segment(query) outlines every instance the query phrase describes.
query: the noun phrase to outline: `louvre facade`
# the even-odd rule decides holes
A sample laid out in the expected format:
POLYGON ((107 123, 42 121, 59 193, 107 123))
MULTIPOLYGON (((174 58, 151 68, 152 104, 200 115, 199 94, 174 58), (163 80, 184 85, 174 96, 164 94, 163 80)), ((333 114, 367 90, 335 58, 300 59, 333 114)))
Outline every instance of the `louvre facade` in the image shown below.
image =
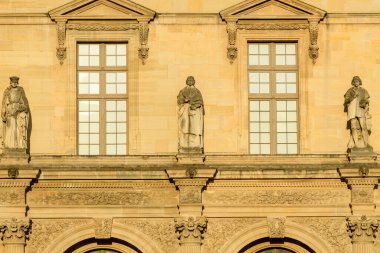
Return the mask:
POLYGON ((127 0, 52 0, 45 3, 35 0, 2 0, 0 4, 0 89, 3 93, 1 113, 0 196, 0 253, 380 253, 379 225, 380 219, 380 167, 377 158, 380 147, 380 89, 377 82, 380 69, 380 3, 375 0, 361 1, 263 0, 185 0, 181 1, 127 0))

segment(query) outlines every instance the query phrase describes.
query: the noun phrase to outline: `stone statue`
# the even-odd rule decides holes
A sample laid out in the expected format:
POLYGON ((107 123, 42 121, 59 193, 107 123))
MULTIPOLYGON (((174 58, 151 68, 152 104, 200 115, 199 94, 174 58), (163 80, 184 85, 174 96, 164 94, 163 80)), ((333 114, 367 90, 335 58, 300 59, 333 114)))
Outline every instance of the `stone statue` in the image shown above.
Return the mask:
POLYGON ((194 153, 203 154, 203 135, 204 113, 205 115, 203 100, 201 92, 194 86, 195 80, 193 76, 188 76, 186 82, 187 86, 180 91, 177 97, 178 111, 178 118, 179 140, 179 153, 194 153))
POLYGON ((367 149, 372 152, 372 147, 368 145, 368 139, 371 132, 370 126, 369 103, 369 94, 366 89, 362 88, 362 81, 358 76, 354 76, 351 83, 353 87, 347 90, 344 96, 344 111, 347 112, 347 127, 350 131, 350 137, 348 145, 348 150, 350 151, 354 150, 367 149))
POLYGON ((25 93, 23 88, 18 86, 19 77, 13 75, 10 79, 10 86, 4 91, 2 105, 1 115, 3 123, 3 144, 6 149, 27 149, 27 137, 29 118, 29 107, 25 93))

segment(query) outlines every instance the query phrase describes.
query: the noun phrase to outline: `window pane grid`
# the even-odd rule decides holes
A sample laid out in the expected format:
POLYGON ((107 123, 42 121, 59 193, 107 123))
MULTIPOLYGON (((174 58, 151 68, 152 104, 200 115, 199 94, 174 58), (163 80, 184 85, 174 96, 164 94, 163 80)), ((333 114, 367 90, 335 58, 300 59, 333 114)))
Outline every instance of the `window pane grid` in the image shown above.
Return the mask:
POLYGON ((78 63, 77 77, 78 111, 78 155, 127 155, 127 150, 127 62, 126 58, 127 54, 127 43, 78 43, 77 51, 78 63), (97 65, 91 62, 91 57, 97 57, 97 65))
POLYGON ((270 154, 270 110, 269 101, 265 100, 253 100, 249 101, 250 107, 250 152, 253 154, 270 154))
POLYGON ((296 65, 296 44, 294 43, 277 43, 275 47, 276 54, 275 52, 276 58, 276 65, 296 65))
POLYGON ((249 58, 248 56, 249 61, 249 65, 269 65, 269 44, 259 43, 250 43, 248 53, 249 51, 249 58))
POLYGON ((249 92, 254 94, 255 93, 269 93, 270 91, 270 80, 269 82, 270 77, 270 73, 268 72, 250 72, 249 75, 249 92))
POLYGON ((279 93, 287 93, 292 94, 297 93, 297 87, 296 72, 276 72, 276 92, 279 93))
POLYGON ((297 102, 294 100, 281 100, 276 102, 277 118, 277 154, 297 154, 297 145, 298 141, 297 134, 298 136, 297 125, 297 102))

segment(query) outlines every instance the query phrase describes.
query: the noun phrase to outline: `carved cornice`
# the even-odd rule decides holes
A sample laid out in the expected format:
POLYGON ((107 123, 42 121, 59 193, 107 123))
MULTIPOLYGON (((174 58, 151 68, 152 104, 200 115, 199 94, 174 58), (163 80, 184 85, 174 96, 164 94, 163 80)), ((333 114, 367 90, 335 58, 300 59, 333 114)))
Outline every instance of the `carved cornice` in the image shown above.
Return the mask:
POLYGON ((0 179, 0 188, 6 188, 23 187, 28 187, 30 183, 30 180, 14 180, 10 179, 6 180, 2 179, 1 181, 0 179))
POLYGON ((286 217, 269 217, 267 218, 268 228, 269 238, 284 238, 285 236, 285 227, 286 217))
POLYGON ((175 219, 175 228, 177 237, 180 241, 181 243, 198 241, 200 243, 203 238, 207 228, 207 218, 203 217, 200 217, 196 218, 192 216, 190 216, 186 218, 179 218, 175 219))
POLYGON ((30 225, 30 220, 28 219, 19 219, 13 218, 10 220, 4 220, 0 221, 0 238, 3 240, 4 244, 11 243, 25 243, 26 238, 28 238, 28 236, 30 225))
POLYGON ((110 239, 111 237, 111 235, 113 220, 112 218, 96 218, 94 219, 95 227, 95 232, 94 230, 95 235, 95 239, 110 239))
POLYGON ((360 219, 356 218, 347 218, 347 230, 352 240, 352 243, 362 243, 364 242, 373 243, 376 237, 377 232, 379 227, 379 222, 375 220, 372 220, 368 219, 364 214, 360 219))
POLYGON ((347 184, 351 186, 364 186, 374 187, 378 184, 378 180, 377 179, 357 178, 351 178, 347 179, 347 184))

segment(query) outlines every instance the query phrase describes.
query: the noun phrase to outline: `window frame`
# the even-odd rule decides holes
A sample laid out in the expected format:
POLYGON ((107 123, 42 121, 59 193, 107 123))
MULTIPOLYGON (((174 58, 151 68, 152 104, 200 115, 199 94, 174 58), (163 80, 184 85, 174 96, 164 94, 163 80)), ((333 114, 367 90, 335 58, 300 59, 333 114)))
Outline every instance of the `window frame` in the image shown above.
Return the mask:
MULTIPOLYGON (((248 107, 249 108, 250 101, 269 101, 269 111, 270 119, 269 117, 270 127, 270 154, 259 154, 251 153, 250 143, 250 138, 251 130, 249 125, 251 121, 250 118, 250 109, 248 109, 248 146, 249 144, 248 150, 250 155, 278 155, 277 150, 277 113, 276 102, 282 100, 289 101, 296 101, 297 133, 297 149, 296 154, 299 154, 300 150, 299 139, 300 141, 299 108, 299 53, 297 41, 291 40, 283 41, 285 40, 257 41, 248 41, 247 42, 247 56, 249 56, 249 45, 253 43, 261 44, 268 44, 269 48, 268 52, 269 58, 269 65, 249 65, 249 57, 247 57, 247 61, 248 107), (275 50, 276 44, 281 44, 294 43, 296 48, 296 65, 276 65, 276 54, 275 50), (286 73, 290 72, 296 72, 296 93, 276 93, 276 79, 275 77, 276 73, 286 73), (269 72, 269 93, 258 93, 254 94, 249 91, 249 73, 261 73, 264 72, 269 72)), ((288 154, 281 154, 282 155, 295 155, 294 153, 288 154)))

